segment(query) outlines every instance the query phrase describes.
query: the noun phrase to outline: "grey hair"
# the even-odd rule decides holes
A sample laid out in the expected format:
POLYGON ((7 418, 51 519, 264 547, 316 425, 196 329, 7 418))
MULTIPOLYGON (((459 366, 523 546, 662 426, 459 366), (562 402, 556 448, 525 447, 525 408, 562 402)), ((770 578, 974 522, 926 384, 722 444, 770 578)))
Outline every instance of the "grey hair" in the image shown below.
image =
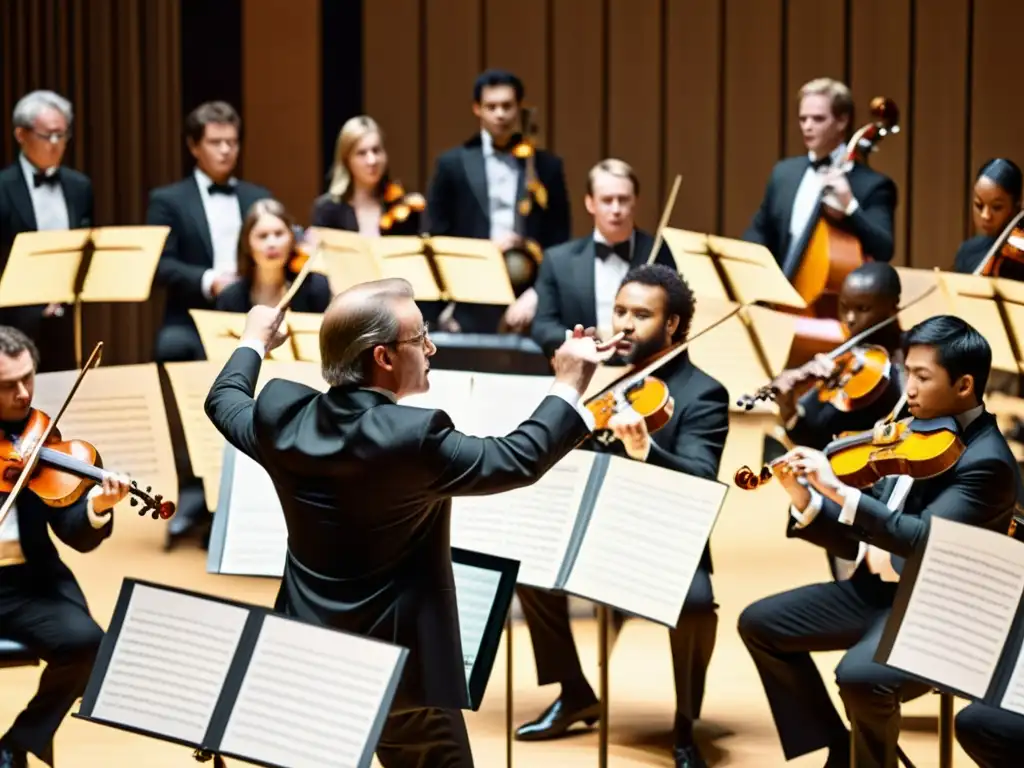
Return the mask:
POLYGON ((71 104, 67 99, 52 91, 46 90, 36 90, 22 97, 14 107, 12 120, 15 127, 30 129, 34 127, 34 122, 42 111, 48 108, 55 109, 64 116, 70 129, 73 119, 73 112, 71 104))
POLYGON ((369 375, 369 362, 367 352, 376 346, 391 344, 398 340, 400 325, 394 311, 394 300, 414 297, 412 285, 405 279, 391 278, 357 285, 335 297, 332 303, 351 303, 352 307, 330 309, 325 314, 320 333, 321 369, 323 378, 331 387, 365 384, 369 375))

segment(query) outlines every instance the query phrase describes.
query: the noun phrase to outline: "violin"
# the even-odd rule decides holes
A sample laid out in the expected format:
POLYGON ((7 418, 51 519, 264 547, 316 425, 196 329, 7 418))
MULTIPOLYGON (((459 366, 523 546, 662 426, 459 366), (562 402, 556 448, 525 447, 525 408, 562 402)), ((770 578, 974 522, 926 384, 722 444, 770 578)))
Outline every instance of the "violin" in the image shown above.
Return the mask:
POLYGON ((1024 264, 1024 226, 1019 225, 1024 216, 1024 209, 1015 215, 997 238, 988 252, 975 269, 973 275, 992 277, 998 276, 1004 261, 1008 260, 1024 264))
MULTIPOLYGON (((94 484, 102 484, 105 474, 102 469, 102 460, 94 445, 79 439, 65 440, 48 415, 40 410, 31 408, 25 428, 18 434, 8 434, 0 431, 0 493, 12 493, 19 477, 26 464, 25 460, 39 440, 45 440, 38 453, 37 462, 27 481, 27 485, 47 506, 61 508, 74 504, 94 484)), ((129 490, 131 506, 136 507, 141 502, 140 517, 150 511, 152 519, 168 519, 174 515, 175 505, 158 494, 150 496, 151 486, 142 491, 134 479, 129 490)))
POLYGON ((419 193, 407 193, 399 182, 388 181, 381 196, 383 208, 379 223, 379 228, 382 233, 390 230, 395 223, 404 223, 413 212, 421 213, 425 210, 426 204, 425 198, 419 193))
MULTIPOLYGON (((834 294, 838 292, 846 276, 864 262, 865 258, 860 241, 852 234, 834 225, 823 214, 813 223, 801 263, 792 279, 793 285, 809 306, 815 304, 825 293, 834 294)), ((865 163, 869 152, 876 151, 878 142, 886 136, 899 131, 899 109, 892 100, 884 97, 875 97, 869 105, 873 120, 858 130, 848 143, 846 153, 832 169, 848 173, 857 162, 865 163)), ((830 190, 825 187, 826 201, 830 190)))
POLYGON ((611 419, 616 413, 631 408, 644 419, 648 432, 652 434, 662 428, 670 421, 674 407, 674 401, 665 382, 651 375, 685 351, 691 342, 728 320, 746 305, 741 305, 733 309, 720 319, 686 339, 679 340, 650 358, 641 369, 628 372, 614 381, 601 391, 583 402, 595 419, 594 431, 607 430, 611 419))

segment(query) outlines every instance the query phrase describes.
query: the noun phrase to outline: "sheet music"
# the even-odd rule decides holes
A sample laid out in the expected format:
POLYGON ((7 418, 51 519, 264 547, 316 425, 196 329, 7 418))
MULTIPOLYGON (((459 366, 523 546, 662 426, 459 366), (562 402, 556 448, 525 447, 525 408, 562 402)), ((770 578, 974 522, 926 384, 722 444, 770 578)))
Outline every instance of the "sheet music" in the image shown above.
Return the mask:
POLYGON ((135 584, 123 624, 92 713, 92 717, 200 745, 206 732, 248 615, 248 610, 216 601, 135 584))
POLYGON ((674 626, 676 622, 726 492, 723 484, 690 476, 676 471, 616 456, 612 457, 577 558, 564 588, 575 594, 674 626))
POLYGON ((205 414, 204 403, 215 379, 223 367, 222 363, 207 361, 164 363, 179 413, 192 468, 196 476, 210 481, 207 485, 207 503, 210 510, 217 507, 217 494, 225 440, 205 414))
POLYGON ((501 572, 477 567, 461 563, 453 563, 453 571, 456 589, 461 641, 467 683, 469 682, 490 616, 501 578, 501 572))
POLYGON ((466 425, 463 430, 468 434, 480 436, 504 436, 512 432, 524 421, 529 418, 547 395, 554 381, 553 376, 533 376, 527 375, 474 373, 466 425))
POLYGON ((318 766, 358 766, 403 649, 399 647, 270 615, 266 616, 220 746, 221 752, 280 765, 309 767, 318 766))
POLYGON ((252 575, 282 577, 287 551, 287 528, 277 492, 269 475, 264 468, 245 454, 226 444, 225 451, 234 454, 230 492, 227 499, 220 499, 222 506, 227 503, 227 525, 219 572, 223 574, 252 575))
MULTIPOLYGON (((126 473, 144 489, 148 486, 168 500, 176 500, 178 492, 175 466, 165 407, 156 364, 149 364, 101 367, 89 371, 83 379, 79 389, 57 426, 64 435, 88 441, 96 447, 105 468, 126 473)), ((70 391, 78 375, 78 370, 37 374, 33 405, 54 417, 70 391)))
POLYGON ((569 453, 535 484, 503 493, 486 496, 457 497, 453 499, 451 542, 453 546, 521 561, 518 583, 547 588, 554 587, 566 552, 595 456, 592 452, 577 450, 569 453))
MULTIPOLYGON (((928 542, 907 608, 887 662, 891 666, 981 698, 987 693, 1024 588, 1024 548, 1015 540, 1003 534, 939 518, 932 518, 928 542)), ((1019 692, 1021 674, 1018 666, 1014 676, 1019 692)), ((1011 684, 1008 694, 1016 688, 1011 684)))
POLYGON ((457 429, 464 430, 467 423, 468 411, 473 379, 473 374, 465 371, 439 370, 430 370, 428 377, 430 387, 428 392, 405 397, 400 401, 402 405, 431 409, 440 409, 449 415, 457 429))

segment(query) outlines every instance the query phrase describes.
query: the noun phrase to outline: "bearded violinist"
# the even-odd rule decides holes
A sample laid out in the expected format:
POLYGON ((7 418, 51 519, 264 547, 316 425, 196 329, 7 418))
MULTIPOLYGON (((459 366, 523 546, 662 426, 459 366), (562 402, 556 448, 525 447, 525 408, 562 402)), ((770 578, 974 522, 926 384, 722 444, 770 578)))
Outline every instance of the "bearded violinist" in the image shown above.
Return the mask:
MULTIPOLYGON (((86 600, 73 574, 61 560, 47 530, 48 525, 65 544, 82 553, 96 549, 113 531, 113 507, 129 493, 129 479, 111 474, 76 503, 62 508, 48 507, 32 491, 25 488, 0 524, 0 637, 22 643, 46 662, 37 693, 0 740, 0 768, 26 768, 29 752, 51 767, 54 763, 52 738, 72 705, 83 694, 103 633, 90 614, 86 600)), ((19 330, 0 325, 0 428, 7 434, 18 434, 31 413, 38 353, 32 341, 19 330)))
POLYGON ((901 703, 925 694, 930 688, 873 659, 891 608, 904 562, 927 531, 932 516, 1005 532, 1024 492, 1012 452, 981 399, 991 368, 991 347, 981 334, 957 316, 936 316, 913 327, 904 338, 907 404, 914 419, 948 418, 965 447, 953 468, 930 478, 888 477, 862 492, 839 481, 822 451, 799 446, 773 465, 776 475, 791 498, 788 535, 804 539, 842 558, 855 559, 857 566, 850 579, 804 586, 759 600, 744 610, 739 619, 739 631, 760 673, 787 760, 828 747, 828 768, 850 766, 850 737, 809 654, 819 651, 845 650, 835 674, 848 719, 857 723, 857 765, 896 766, 901 703))
MULTIPOLYGON (((643 419, 631 409, 612 417, 612 431, 588 440, 582 447, 615 454, 708 479, 716 479, 729 424, 727 391, 720 383, 693 364, 685 351, 654 374, 666 382, 675 403, 669 423, 651 436, 643 419)), ((515 734, 520 741, 560 738, 576 723, 594 724, 598 717, 598 701, 582 670, 569 623, 567 596, 527 587, 517 589, 533 643, 539 684, 561 683, 560 697, 535 720, 520 727, 515 734)), ((626 334, 617 348, 618 364, 640 364, 688 337, 696 298, 675 269, 659 264, 639 266, 626 274, 615 298, 612 316, 613 332, 626 334)), ((705 551, 684 604, 678 625, 669 632, 675 677, 676 703, 674 759, 677 768, 698 768, 706 765, 693 738, 693 723, 700 715, 707 669, 716 640, 717 616, 710 575, 712 570, 710 551, 705 551)), ((616 630, 624 617, 615 615, 616 630)))

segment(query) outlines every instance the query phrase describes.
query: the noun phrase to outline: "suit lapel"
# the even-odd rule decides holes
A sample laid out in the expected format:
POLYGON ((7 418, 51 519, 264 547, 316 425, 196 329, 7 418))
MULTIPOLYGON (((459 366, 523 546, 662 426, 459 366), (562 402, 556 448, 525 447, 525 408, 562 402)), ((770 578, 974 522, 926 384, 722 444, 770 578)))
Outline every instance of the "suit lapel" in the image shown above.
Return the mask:
MULTIPOLYGON (((67 178, 61 170, 58 170, 60 184, 63 194, 67 211, 68 220, 70 229, 77 229, 81 223, 79 218, 81 214, 79 205, 73 189, 68 183, 67 178)), ((91 226, 91 222, 87 222, 86 226, 91 226)))
POLYGON ((631 257, 631 268, 633 268, 646 264, 654 244, 653 237, 640 230, 634 230, 634 242, 631 257))
MULTIPOLYGON (((783 202, 779 233, 780 239, 788 244, 790 224, 792 217, 797 192, 809 165, 809 161, 802 163, 793 163, 793 170, 782 178, 779 193, 779 199, 783 202)), ((784 258, 785 253, 781 253, 779 258, 784 258)))
POLYGON ((470 187, 485 217, 490 221, 490 210, 485 166, 482 148, 477 145, 463 148, 462 157, 463 166, 470 187))
POLYGON ((243 221, 252 205, 260 199, 260 195, 255 187, 240 181, 237 187, 237 195, 241 217, 243 221))
POLYGON ((206 250, 207 263, 212 266, 214 255, 210 230, 197 182, 193 176, 185 189, 185 206, 192 217, 195 225, 206 250))
POLYGON ((584 319, 583 326, 588 327, 596 326, 597 318, 595 277, 594 273, 596 256, 593 237, 582 239, 580 248, 574 256, 571 265, 571 284, 577 287, 576 295, 580 298, 579 316, 584 319))
POLYGON ((5 186, 10 197, 12 204, 28 231, 37 231, 37 222, 35 217, 28 186, 19 162, 10 167, 11 172, 7 178, 5 186))

